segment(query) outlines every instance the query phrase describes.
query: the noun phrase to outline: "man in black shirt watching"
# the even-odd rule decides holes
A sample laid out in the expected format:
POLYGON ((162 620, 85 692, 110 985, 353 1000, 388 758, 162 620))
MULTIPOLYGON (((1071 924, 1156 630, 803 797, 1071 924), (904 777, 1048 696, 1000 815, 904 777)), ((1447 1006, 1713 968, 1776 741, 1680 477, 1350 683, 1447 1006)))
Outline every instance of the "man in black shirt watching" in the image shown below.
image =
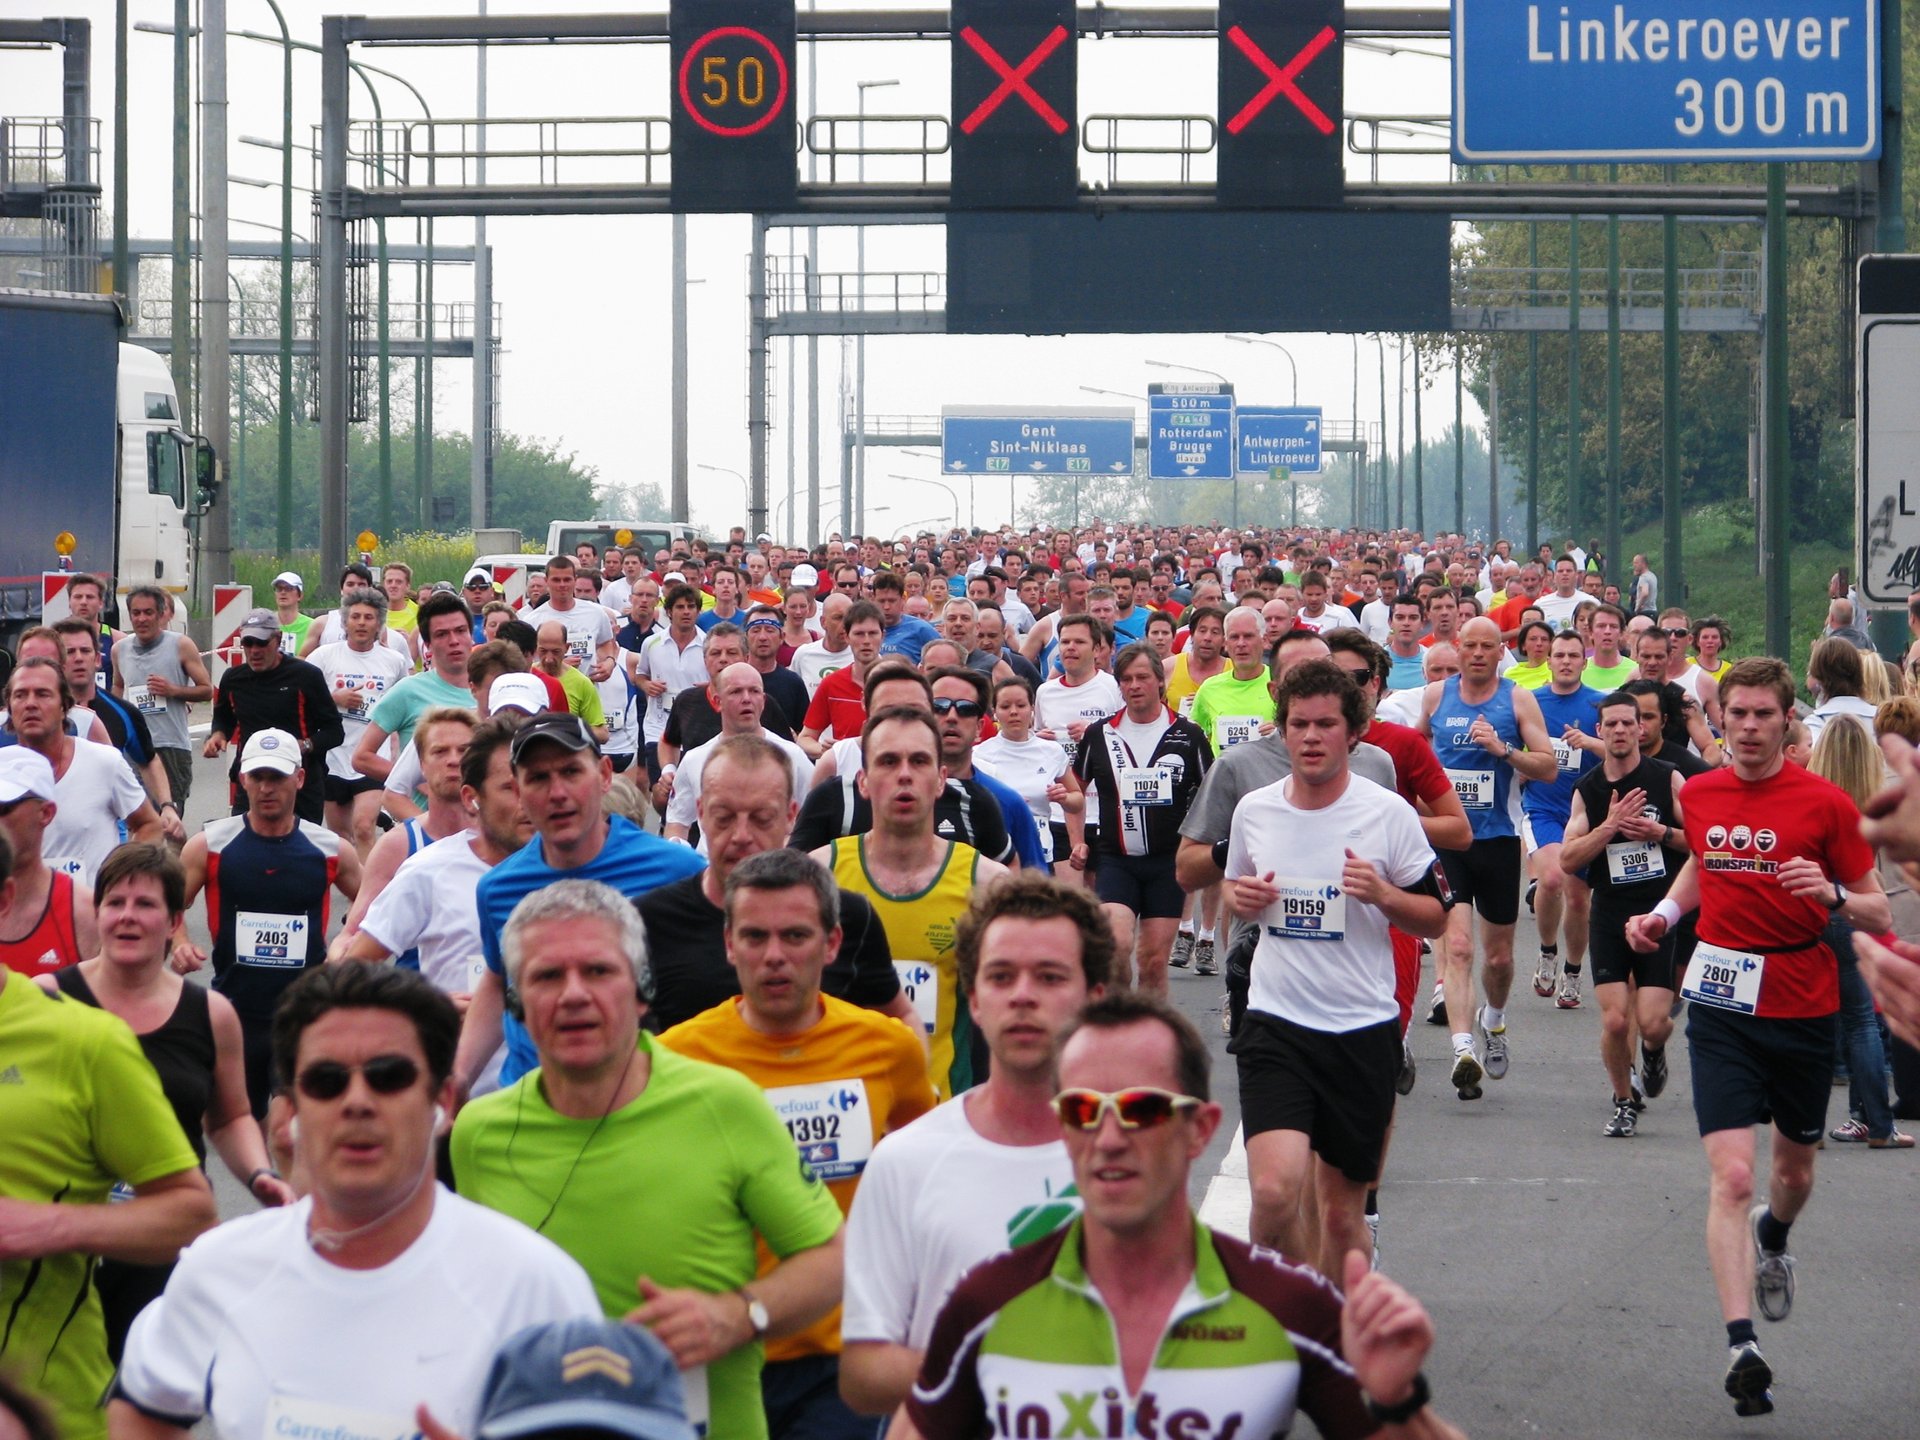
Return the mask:
POLYGON ((202 753, 207 758, 216 758, 232 746, 236 752, 229 780, 233 815, 247 811, 248 797, 239 784, 239 752, 249 736, 264 729, 281 729, 299 740, 304 779, 294 805, 298 818, 323 824, 326 753, 344 742, 344 725, 324 674, 311 663, 281 652, 281 627, 275 612, 258 608, 246 615, 237 637, 245 660, 226 669, 216 689, 210 732, 202 753))
MULTIPOLYGON (((706 870, 643 895, 635 902, 654 942, 649 948, 653 988, 645 1023, 657 1033, 741 993, 738 976, 725 954, 723 897, 727 879, 742 860, 785 845, 797 808, 791 797, 792 773, 790 757, 757 735, 730 736, 715 747, 702 775, 699 820, 710 862, 706 870)), ((845 1001, 894 1015, 911 1026, 919 1025, 897 979, 885 933, 864 896, 841 894, 842 943, 822 977, 822 990, 845 1001)))

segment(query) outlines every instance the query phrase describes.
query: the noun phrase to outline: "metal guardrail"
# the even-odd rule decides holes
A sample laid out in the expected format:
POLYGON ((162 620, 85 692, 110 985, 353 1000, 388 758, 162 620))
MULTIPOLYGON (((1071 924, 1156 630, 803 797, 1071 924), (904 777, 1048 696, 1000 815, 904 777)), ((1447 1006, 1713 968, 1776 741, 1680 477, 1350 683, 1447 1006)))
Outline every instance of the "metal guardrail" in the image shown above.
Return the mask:
POLYGON ((938 271, 868 271, 864 277, 857 271, 808 272, 804 256, 793 259, 769 257, 767 280, 767 303, 770 313, 805 311, 832 313, 937 313, 945 308, 947 275, 938 271))
MULTIPOLYGON (((487 162, 489 184, 579 184, 623 182, 650 184, 665 181, 655 170, 670 152, 671 121, 665 116, 588 117, 562 116, 526 118, 461 117, 412 120, 386 129, 401 131, 386 186, 468 185, 477 183, 478 161, 487 162), (479 143, 484 128, 486 144, 479 143)), ((357 145, 354 152, 364 160, 374 152, 357 145)))
MULTIPOLYGON (((0 116, 0 193, 40 192, 70 184, 89 183, 70 173, 69 121, 63 117, 0 116)), ((92 118, 83 119, 86 175, 93 176, 99 173, 100 143, 100 121, 92 118)))
MULTIPOLYGON (((246 297, 235 295, 229 303, 234 337, 276 337, 279 333, 278 298, 246 297)), ((431 307, 435 339, 470 340, 474 337, 474 305, 471 301, 437 302, 431 307)), ((411 301, 391 301, 388 308, 389 336, 395 342, 425 339, 425 306, 411 301)), ((169 297, 142 297, 133 329, 135 335, 170 335, 172 305, 169 297)), ((297 302, 294 308, 294 338, 312 339, 312 305, 297 302)), ((492 335, 497 343, 501 332, 502 304, 494 302, 492 335)), ((196 329, 202 302, 195 301, 196 329)), ((369 333, 378 314, 368 316, 369 333)))
MULTIPOLYGON (((1476 266, 1454 272, 1454 304, 1472 306, 1518 306, 1568 310, 1573 300, 1566 266, 1514 267, 1476 266)), ((1681 268, 1677 273, 1680 306, 1687 309, 1720 308, 1759 310, 1763 302, 1760 257, 1753 252, 1727 252, 1714 266, 1681 268)), ((1664 271, 1658 267, 1632 267, 1620 271, 1620 303, 1623 308, 1659 307, 1664 301, 1664 271)), ((1606 306, 1609 297, 1604 267, 1583 267, 1578 291, 1582 306, 1606 306)))
POLYGON ((1217 125, 1212 117, 1199 115, 1098 114, 1085 117, 1081 129, 1081 145, 1088 153, 1104 158, 1108 186, 1145 177, 1122 173, 1124 158, 1174 157, 1177 183, 1194 182, 1194 158, 1214 152, 1217 142, 1217 125))
MULTIPOLYGON (((931 183, 934 177, 933 159, 950 151, 952 126, 946 117, 934 115, 857 115, 828 114, 809 117, 803 129, 804 148, 826 161, 828 182, 839 180, 842 161, 853 160, 857 172, 865 158, 918 160, 918 182, 931 183)), ((904 178, 898 171, 916 168, 889 165, 884 178, 898 183, 904 178)))

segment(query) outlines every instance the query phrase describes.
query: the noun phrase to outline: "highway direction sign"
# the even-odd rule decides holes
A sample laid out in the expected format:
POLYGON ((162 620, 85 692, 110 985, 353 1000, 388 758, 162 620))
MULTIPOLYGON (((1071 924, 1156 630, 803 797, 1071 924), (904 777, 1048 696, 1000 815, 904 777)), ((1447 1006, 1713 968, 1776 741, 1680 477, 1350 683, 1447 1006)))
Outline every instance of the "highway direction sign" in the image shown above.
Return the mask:
POLYGON ((1867 160, 1880 151, 1880 0, 1573 0, 1522 4, 1512 0, 1453 0, 1454 155, 1462 163, 1510 162, 1867 160))
POLYGON ((1318 407, 1241 406, 1236 416, 1239 473, 1272 477, 1276 468, 1291 474, 1318 474, 1322 468, 1321 430, 1322 410, 1318 407))
POLYGON ((1149 478, 1168 480, 1232 479, 1234 475, 1234 401, 1231 386, 1173 383, 1149 387, 1149 478))
POLYGON ((1920 257, 1904 255, 1862 256, 1858 267, 1857 367, 1858 588, 1863 599, 1875 605, 1904 606, 1920 584, 1920 419, 1912 400, 1920 390, 1920 257))
POLYGON ((1113 476, 1133 473, 1135 414, 1125 407, 1085 407, 1048 413, 998 407, 950 407, 942 411, 942 470, 953 475, 1113 476))

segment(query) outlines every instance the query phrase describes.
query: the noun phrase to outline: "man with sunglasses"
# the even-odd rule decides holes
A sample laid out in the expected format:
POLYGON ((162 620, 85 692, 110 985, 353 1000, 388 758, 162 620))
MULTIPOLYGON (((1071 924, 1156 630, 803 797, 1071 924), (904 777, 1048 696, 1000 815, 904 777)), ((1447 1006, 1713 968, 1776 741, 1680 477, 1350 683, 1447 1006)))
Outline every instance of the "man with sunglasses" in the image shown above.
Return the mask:
POLYGON ((523 896, 502 928, 499 944, 516 1004, 538 1053, 539 1073, 466 1107, 454 1128, 451 1156, 459 1191, 549 1237, 586 1266, 608 1317, 646 1326, 672 1351, 687 1388, 689 1419, 718 1438, 765 1440, 767 1428, 760 1383, 763 1341, 796 1333, 828 1312, 839 1294, 841 1213, 760 1089, 744 1075, 683 1057, 640 1029, 649 987, 645 925, 619 889, 571 878, 523 896), (778 1261, 762 1273, 756 1261, 756 1235, 778 1261))
POLYGON ((966 1005, 992 1059, 987 1080, 878 1144, 869 1160, 848 1219, 840 1389, 851 1406, 863 1414, 889 1414, 907 1397, 941 1306, 961 1275, 992 1254, 1041 1238, 1072 1218, 1080 1205, 1051 1101, 1056 1040, 1086 1004, 1104 993, 1113 960, 1113 937, 1090 893, 1024 872, 975 895, 955 927, 953 944, 966 1005))
POLYGON ((441 1187, 434 1180, 435 1140, 454 1098, 448 1073, 460 1024, 452 1004, 418 973, 351 964, 313 971, 289 990, 273 1026, 273 1068, 291 1093, 293 1146, 310 1191, 301 1203, 235 1218, 183 1253, 163 1295, 136 1319, 110 1396, 109 1420, 114 1440, 182 1440, 204 1421, 218 1440, 251 1440, 270 1435, 413 1434, 422 1404, 459 1433, 471 1433, 492 1354, 509 1336, 534 1323, 600 1315, 587 1275, 552 1242, 441 1187))
POLYGON ((172 949, 172 967, 182 975, 197 970, 211 957, 215 974, 213 985, 233 1004, 241 1023, 248 1094, 256 1120, 265 1118, 271 1090, 271 1027, 277 1004, 305 970, 325 963, 331 892, 337 888, 350 904, 357 897, 363 874, 358 851, 335 832, 297 814, 295 798, 302 788, 302 763, 296 739, 282 730, 266 729, 250 735, 239 758, 240 783, 249 803, 242 813, 213 822, 187 842, 181 855, 187 878, 186 905, 206 892, 210 953, 181 936, 172 949))
MULTIPOLYGON (((297 803, 299 817, 318 825, 324 820, 326 754, 344 742, 344 726, 325 675, 313 664, 282 652, 280 623, 273 610, 255 609, 244 618, 238 637, 244 661, 225 670, 216 688, 209 735, 201 753, 207 758, 218 757, 231 746, 242 746, 253 733, 271 729, 294 735, 301 753, 303 777, 297 803)), ((248 801, 240 780, 238 753, 230 773, 230 796, 233 814, 244 814, 248 801)), ((366 774, 374 774, 355 752, 355 768, 366 774)), ((384 778, 385 763, 376 773, 384 778)))
POLYGON ((1287 1434, 1301 1411, 1328 1440, 1371 1435, 1446 1437, 1460 1434, 1428 1408, 1429 1390, 1419 1367, 1433 1345, 1433 1323, 1415 1298, 1381 1274, 1369 1273, 1361 1250, 1340 1255, 1345 1298, 1319 1275, 1200 1225, 1188 1200, 1189 1172, 1220 1124, 1221 1107, 1209 1099, 1209 1056, 1193 1024, 1157 998, 1126 992, 1089 1004, 1060 1045, 1055 1106, 1085 1212, 1047 1238, 987 1261, 962 1279, 940 1315, 906 1410, 916 1432, 930 1440, 967 1440, 982 1434, 1102 1434, 1263 1436, 1287 1434))

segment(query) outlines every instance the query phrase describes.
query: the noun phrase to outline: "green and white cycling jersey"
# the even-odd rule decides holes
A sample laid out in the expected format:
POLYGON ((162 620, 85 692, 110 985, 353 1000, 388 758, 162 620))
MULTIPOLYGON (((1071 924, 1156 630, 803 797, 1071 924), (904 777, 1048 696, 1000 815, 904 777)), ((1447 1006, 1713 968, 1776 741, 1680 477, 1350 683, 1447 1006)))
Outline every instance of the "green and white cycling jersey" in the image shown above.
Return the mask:
POLYGON ((1065 1436, 1093 1440, 1266 1440, 1288 1433, 1298 1412, 1308 1414, 1326 1440, 1370 1436, 1382 1427, 1366 1409, 1359 1382, 1338 1351, 1343 1296, 1319 1274, 1196 1223, 1196 1271, 1172 1312, 1144 1382, 1134 1395, 1125 1388, 1114 1318, 1083 1268, 1081 1219, 1064 1230, 979 1265, 958 1285, 939 1316, 907 1409, 925 1440, 1059 1440, 1065 1436))

